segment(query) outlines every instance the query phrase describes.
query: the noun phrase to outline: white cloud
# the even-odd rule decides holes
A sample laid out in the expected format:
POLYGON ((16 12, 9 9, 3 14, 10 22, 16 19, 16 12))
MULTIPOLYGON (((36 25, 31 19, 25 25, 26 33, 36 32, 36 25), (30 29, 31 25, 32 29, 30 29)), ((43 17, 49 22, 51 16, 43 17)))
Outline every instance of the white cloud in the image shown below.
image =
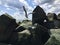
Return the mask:
POLYGON ((0 2, 0 6, 2 4, 1 0, 0 2))
POLYGON ((35 6, 40 4, 41 2, 41 0, 33 0, 33 5, 35 5, 35 6))
POLYGON ((7 10, 11 10, 11 9, 7 7, 7 10))
MULTIPOLYGON (((23 12, 24 13, 23 7, 24 5, 27 11, 27 13, 28 13, 32 12, 33 8, 30 6, 26 0, 12 0, 14 1, 10 0, 0 0, 3 6, 5 6, 7 10, 12 10, 10 9, 16 10, 16 11, 13 16, 15 16, 13 17, 19 20, 19 19, 23 19, 20 17, 24 17, 25 18, 23 13, 23 16, 21 16, 23 12)), ((5 10, 5 12, 6 12, 6 11, 5 10)), ((30 16, 29 15, 29 17, 30 17, 30 16)))
POLYGON ((57 8, 53 7, 48 10, 47 9, 48 14, 50 11, 51 13, 55 11, 54 10, 57 8))
POLYGON ((28 6, 28 3, 24 0, 18 0, 22 3, 24 4, 22 5, 28 6))
POLYGON ((30 9, 32 12, 33 9, 27 2, 26 0, 19 0, 22 4, 23 2, 23 7, 24 5, 26 9, 29 13, 30 9))
POLYGON ((36 6, 36 4, 40 5, 45 11, 47 13, 52 12, 56 13, 60 12, 60 0, 33 0, 34 3, 32 4, 36 6))
MULTIPOLYGON (((28 14, 31 13, 36 6, 36 5, 40 5, 44 10, 46 13, 51 12, 55 12, 56 13, 60 12, 60 0, 29 0, 28 1, 31 1, 32 5, 33 3, 33 7, 30 5, 29 5, 27 1, 27 0, 4 0, 0 0, 0 4, 5 6, 7 9, 8 10, 12 10, 10 9, 16 10, 16 11, 13 16, 17 19, 19 20, 20 18, 23 19, 20 17, 24 17, 25 19, 24 14, 23 6, 25 6, 26 9, 28 14)), ((30 20, 32 17, 30 14, 29 16, 30 20)))
POLYGON ((4 11, 0 11, 0 15, 1 15, 6 13, 4 11))
POLYGON ((60 0, 55 0, 54 4, 60 4, 60 0))
POLYGON ((33 0, 33 5, 38 5, 48 3, 52 4, 55 0, 33 0))
POLYGON ((10 7, 5 3, 4 6, 6 7, 10 7))
POLYGON ((12 15, 11 16, 16 19, 17 23, 19 21, 21 21, 26 18, 25 17, 24 13, 22 14, 20 14, 20 12, 16 12, 12 15))
POLYGON ((32 13, 33 9, 27 2, 26 0, 18 0, 23 3, 26 9, 28 14, 29 14, 28 16, 29 18, 27 19, 32 19, 32 15, 30 14, 28 13, 32 13))

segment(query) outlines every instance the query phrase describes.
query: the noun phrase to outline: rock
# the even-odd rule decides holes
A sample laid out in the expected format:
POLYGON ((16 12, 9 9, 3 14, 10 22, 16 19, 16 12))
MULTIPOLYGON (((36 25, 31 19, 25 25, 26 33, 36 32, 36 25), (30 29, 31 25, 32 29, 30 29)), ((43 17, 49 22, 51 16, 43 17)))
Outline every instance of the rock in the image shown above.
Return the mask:
POLYGON ((57 17, 59 20, 60 18, 60 12, 57 17))
POLYGON ((57 28, 58 23, 57 19, 57 15, 54 13, 48 13, 47 16, 49 20, 48 22, 49 26, 49 29, 57 28))
POLYGON ((50 36, 49 34, 49 30, 43 26, 42 26, 38 24, 34 24, 36 25, 32 25, 32 26, 27 29, 29 30, 24 30, 20 32, 19 33, 19 39, 17 40, 19 40, 17 44, 18 45, 44 45, 45 43, 45 41, 46 43, 50 36))
POLYGON ((47 16, 49 20, 50 21, 57 20, 57 15, 54 13, 48 13, 47 16))
POLYGON ((12 45, 10 44, 0 43, 0 45, 12 45))
POLYGON ((29 28, 31 33, 30 45, 44 45, 45 43, 49 38, 50 37, 48 29, 43 26, 42 26, 38 24, 33 26, 32 25, 32 29, 31 27, 29 28))
POLYGON ((58 14, 57 19, 58 17, 57 22, 57 27, 60 28, 60 14, 58 14))
MULTIPOLYGON (((14 32, 16 27, 18 26, 15 19, 14 19, 10 16, 8 14, 4 14, 0 16, 0 42, 5 43, 9 43, 13 32, 14 32)), ((15 36, 16 36, 16 35, 15 34, 15 36)), ((15 40, 15 39, 14 38, 14 40, 15 40)))
POLYGON ((44 11, 40 6, 36 6, 36 7, 33 11, 34 13, 32 15, 32 23, 34 26, 35 23, 39 23, 38 24, 46 27, 47 29, 48 27, 49 26, 47 22, 48 22, 48 19, 45 12, 44 11))
POLYGON ((45 45, 60 45, 60 42, 53 36, 51 36, 47 42, 46 41, 45 45))
POLYGON ((19 26, 16 28, 16 32, 20 32, 26 29, 27 28, 22 27, 24 26, 19 26))

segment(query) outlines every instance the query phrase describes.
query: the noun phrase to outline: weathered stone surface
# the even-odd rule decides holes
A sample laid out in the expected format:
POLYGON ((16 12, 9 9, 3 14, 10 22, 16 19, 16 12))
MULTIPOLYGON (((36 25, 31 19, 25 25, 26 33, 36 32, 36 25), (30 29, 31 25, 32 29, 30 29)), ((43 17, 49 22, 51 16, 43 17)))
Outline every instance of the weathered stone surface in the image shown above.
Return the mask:
POLYGON ((60 12, 57 17, 59 20, 60 18, 60 12))
POLYGON ((26 29, 26 28, 22 26, 18 26, 16 29, 16 32, 20 32, 26 29))
POLYGON ((60 28, 60 14, 58 14, 57 19, 57 27, 60 28))
POLYGON ((51 37, 50 38, 45 45, 60 45, 60 42, 53 36, 51 37))
POLYGON ((47 24, 48 20, 48 19, 45 12, 44 11, 40 6, 37 6, 33 11, 34 13, 32 15, 32 24, 38 23, 39 24, 46 27, 47 29, 48 27, 48 22, 47 24))
POLYGON ((54 13, 48 13, 47 16, 49 20, 50 21, 57 20, 57 15, 54 13))
POLYGON ((49 39, 45 44, 46 45, 60 45, 60 29, 52 29, 50 30, 51 34, 51 35, 49 39))
POLYGON ((31 37, 28 39, 30 39, 28 43, 28 44, 33 45, 42 45, 48 40, 50 36, 49 37, 49 33, 48 29, 47 29, 44 27, 38 24, 33 26, 29 29, 31 33, 31 37))
MULTIPOLYGON (((15 31, 15 29, 18 25, 16 23, 15 19, 11 18, 8 14, 4 14, 0 16, 0 42, 5 43, 9 43, 12 35, 13 31, 15 31)), ((15 36, 16 36, 16 35, 15 34, 15 36)), ((15 40, 15 39, 14 38, 14 40, 15 40)))
POLYGON ((12 44, 1 43, 0 44, 1 45, 10 45, 12 44))
POLYGON ((24 31, 19 32, 19 40, 17 44, 18 45, 42 45, 48 40, 50 36, 49 37, 49 33, 48 29, 47 29, 44 27, 38 24, 37 26, 36 24, 34 25, 30 27, 29 27, 27 31, 23 30, 24 31))
POLYGON ((57 19, 57 15, 54 13, 48 13, 47 16, 49 20, 48 22, 50 30, 51 28, 54 29, 52 28, 57 28, 58 23, 57 19))
POLYGON ((23 26, 25 28, 29 28, 27 27, 32 26, 32 21, 30 20, 23 20, 20 26, 23 26))

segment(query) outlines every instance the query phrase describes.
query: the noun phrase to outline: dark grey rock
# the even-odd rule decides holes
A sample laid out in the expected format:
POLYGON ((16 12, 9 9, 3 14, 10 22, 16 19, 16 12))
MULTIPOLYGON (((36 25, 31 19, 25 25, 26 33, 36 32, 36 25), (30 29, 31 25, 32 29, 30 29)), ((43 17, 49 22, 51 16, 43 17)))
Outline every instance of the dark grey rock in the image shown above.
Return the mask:
MULTIPOLYGON (((50 36, 49 34, 49 30, 46 28, 38 24, 33 26, 32 26, 27 29, 29 30, 31 34, 26 40, 22 42, 23 45, 44 45, 45 43, 45 41, 46 43, 50 36)), ((22 43, 20 43, 20 44, 21 44, 22 43)))
POLYGON ((46 27, 47 29, 48 27, 48 22, 47 24, 48 20, 48 19, 45 12, 44 11, 40 6, 36 6, 36 7, 33 11, 34 13, 32 15, 32 23, 34 26, 35 23, 39 23, 38 24, 46 27))
POLYGON ((57 19, 57 15, 54 13, 48 13, 47 15, 49 22, 48 20, 49 27, 50 29, 57 28, 58 23, 57 19))
MULTIPOLYGON (((15 28, 18 26, 15 19, 10 16, 8 14, 4 14, 0 16, 0 42, 2 42, 2 43, 9 43, 10 42, 10 40, 12 38, 12 35, 15 30, 15 28)), ((16 40, 16 39, 13 39, 16 40)), ((12 43, 13 43, 13 40, 12 43)), ((16 36, 16 35, 15 35, 16 36)), ((14 38, 15 38, 15 37, 14 38)), ((14 41, 15 42, 15 41, 14 41)))

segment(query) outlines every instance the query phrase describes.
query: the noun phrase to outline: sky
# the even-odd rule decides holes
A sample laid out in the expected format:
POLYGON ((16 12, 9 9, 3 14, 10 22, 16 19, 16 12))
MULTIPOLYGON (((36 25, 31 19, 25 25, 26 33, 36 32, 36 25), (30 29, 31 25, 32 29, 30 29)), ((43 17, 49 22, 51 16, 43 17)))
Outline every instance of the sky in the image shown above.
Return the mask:
POLYGON ((28 13, 32 13, 32 12, 37 5, 38 5, 43 8, 46 13, 52 12, 57 14, 60 13, 60 0, 0 0, 0 15, 6 13, 7 13, 13 17, 17 20, 21 20, 25 19, 25 14, 23 8, 24 5, 27 11, 29 19, 28 17, 28 19, 32 20, 32 15, 28 13))

